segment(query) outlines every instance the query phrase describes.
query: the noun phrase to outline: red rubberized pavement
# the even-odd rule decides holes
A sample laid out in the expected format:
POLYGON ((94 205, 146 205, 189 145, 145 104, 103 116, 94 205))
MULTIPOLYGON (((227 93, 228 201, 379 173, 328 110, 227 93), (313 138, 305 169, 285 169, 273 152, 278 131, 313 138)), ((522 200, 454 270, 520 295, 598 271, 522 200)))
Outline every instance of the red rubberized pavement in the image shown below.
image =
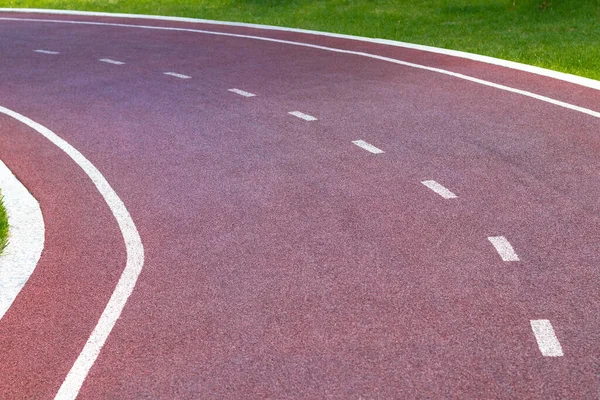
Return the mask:
MULTIPOLYGON (((185 32, 42 22, 0 21, 0 105, 12 109, 51 129, 86 156, 102 173, 128 208, 145 246, 145 264, 134 291, 83 385, 80 399, 296 399, 537 398, 591 399, 600 396, 600 173, 600 119, 521 95, 436 73, 355 55, 252 39, 185 32), (536 319, 550 319, 565 354, 561 357, 543 357, 529 323, 536 319), (521 260, 504 263, 486 237, 506 235, 521 260), (459 195, 446 201, 420 183, 432 178, 459 195), (359 138, 380 148, 384 154, 372 154, 350 143, 359 138), (319 119, 310 123, 287 114, 297 110, 319 119), (249 99, 227 91, 235 87, 258 95, 249 99), (99 62, 100 57, 123 61, 124 66, 99 62), (162 74, 169 71, 191 76, 186 80, 162 74), (36 49, 59 51, 57 55, 35 53, 36 49)), ((0 323, 0 397, 10 399, 53 398, 97 322, 125 265, 125 244, 113 215, 89 178, 66 154, 29 127, 0 115, 0 157, 40 202, 46 226, 46 246, 35 272, 0 323)), ((599 91, 523 72, 442 55, 364 42, 297 33, 179 22, 9 13, 2 17, 88 21, 188 28, 275 38, 375 54, 453 71, 599 111, 599 91)))

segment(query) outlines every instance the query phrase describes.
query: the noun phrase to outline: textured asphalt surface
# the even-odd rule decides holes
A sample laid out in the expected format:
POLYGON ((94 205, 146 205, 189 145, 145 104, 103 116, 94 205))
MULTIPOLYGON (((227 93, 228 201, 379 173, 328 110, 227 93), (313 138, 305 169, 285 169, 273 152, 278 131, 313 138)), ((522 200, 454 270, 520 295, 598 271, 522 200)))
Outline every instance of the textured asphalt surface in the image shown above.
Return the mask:
MULTIPOLYGON (((0 20, 0 104, 45 125, 80 151, 99 169, 126 205, 142 237, 146 260, 136 288, 80 392, 80 398, 101 399, 514 399, 591 399, 600 397, 600 118, 453 77, 353 55, 249 39, 196 33, 0 20), (559 358, 542 356, 529 322, 538 319, 549 319, 565 354, 559 358), (521 260, 505 263, 486 238, 505 235, 521 260), (447 201, 420 183, 435 180, 459 196, 447 201), (359 138, 385 151, 374 155, 351 143, 359 138), (292 116, 289 111, 301 111, 318 119, 310 122, 292 116), (258 95, 249 99, 227 91, 234 87, 258 95), (98 62, 101 57, 126 62, 123 66, 98 62), (191 80, 167 76, 163 72, 186 74, 191 80), (57 51, 57 55, 35 53, 36 48, 57 51)), ((46 225, 46 246, 34 274, 0 323, 0 398, 43 399, 54 396, 97 322, 124 267, 125 247, 115 219, 89 179, 69 157, 29 127, 0 115, 0 157, 39 201, 46 225)), ((87 20, 211 30, 284 39, 376 54, 454 71, 600 111, 599 91, 505 68, 420 51, 305 34, 186 23, 10 14, 5 17, 87 20)))

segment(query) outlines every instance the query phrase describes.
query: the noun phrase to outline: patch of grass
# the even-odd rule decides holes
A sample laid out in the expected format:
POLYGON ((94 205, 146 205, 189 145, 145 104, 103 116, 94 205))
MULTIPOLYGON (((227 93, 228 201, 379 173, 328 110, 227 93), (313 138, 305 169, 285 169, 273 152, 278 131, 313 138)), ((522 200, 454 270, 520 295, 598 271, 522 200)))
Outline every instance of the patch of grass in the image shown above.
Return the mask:
POLYGON ((430 0, 167 0, 0 0, 0 6, 68 9, 181 16, 276 25, 397 40, 476 53, 530 64, 600 80, 600 0, 430 0))
POLYGON ((1 193, 0 194, 0 255, 6 247, 8 243, 8 217, 5 209, 3 203, 1 193))

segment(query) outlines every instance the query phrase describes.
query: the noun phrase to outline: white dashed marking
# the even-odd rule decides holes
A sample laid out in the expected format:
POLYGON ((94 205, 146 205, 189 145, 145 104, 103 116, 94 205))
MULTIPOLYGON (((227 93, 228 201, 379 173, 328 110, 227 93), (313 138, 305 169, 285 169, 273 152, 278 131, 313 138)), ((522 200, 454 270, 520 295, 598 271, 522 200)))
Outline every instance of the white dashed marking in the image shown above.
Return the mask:
POLYGON ((234 88, 232 89, 228 89, 228 91, 238 94, 245 97, 252 97, 256 96, 255 94, 244 91, 239 89, 234 88))
POLYGON ((441 196, 445 199, 450 199, 457 198, 456 194, 455 194, 434 180, 425 180, 427 181, 422 181, 421 183, 426 186, 433 191, 441 196))
POLYGON ((99 59, 100 62, 103 62, 116 65, 121 65, 126 64, 123 62, 110 59, 102 58, 104 59, 99 59))
POLYGON ((496 249, 503 261, 520 261, 519 257, 515 252, 512 246, 504 236, 498 236, 494 237, 488 237, 488 239, 496 249))
POLYGON ((376 154, 380 154, 385 152, 382 150, 362 140, 354 140, 356 141, 352 141, 352 143, 370 152, 376 154))
POLYGON ((35 52, 45 54, 47 54, 56 55, 60 53, 56 51, 45 50, 37 49, 39 50, 34 50, 35 52))
POLYGON ((167 75, 172 76, 183 79, 189 79, 192 77, 185 75, 181 74, 172 72, 166 72, 163 74, 167 75))
POLYGON ((530 320, 531 327, 536 338, 540 350, 543 356, 548 357, 558 357, 563 356, 563 351, 559 341, 555 334, 553 327, 549 320, 530 320))
POLYGON ((297 111, 293 111, 288 113, 290 114, 304 120, 309 121, 314 121, 318 119, 310 115, 297 111))

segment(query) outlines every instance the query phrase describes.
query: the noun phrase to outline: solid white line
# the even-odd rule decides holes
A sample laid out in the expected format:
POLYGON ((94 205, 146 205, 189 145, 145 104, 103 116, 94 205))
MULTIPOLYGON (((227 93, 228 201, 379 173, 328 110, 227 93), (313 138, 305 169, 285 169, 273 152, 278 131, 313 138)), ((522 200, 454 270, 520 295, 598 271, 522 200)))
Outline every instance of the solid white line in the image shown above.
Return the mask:
POLYGON ((166 72, 163 74, 167 75, 183 79, 189 79, 192 77, 185 75, 181 74, 172 72, 166 72))
POLYGON ((488 237, 488 239, 492 244, 496 250, 499 254, 503 261, 520 261, 519 257, 514 250, 512 246, 504 236, 498 236, 494 237, 488 237))
POLYGON ((434 180, 425 180, 427 181, 422 181, 421 183, 426 186, 433 191, 441 196, 445 199, 450 199, 457 198, 456 194, 455 194, 445 187, 434 180))
POLYGON ((8 310, 36 267, 44 247, 45 229, 42 213, 37 201, 13 174, 4 163, 0 160, 0 188, 3 201, 9 220, 9 241, 0 258, 0 320, 8 310))
POLYGON ((317 49, 343 54, 350 54, 388 62, 414 68, 438 73, 490 87, 532 98, 564 108, 583 113, 600 119, 600 112, 581 107, 523 90, 514 88, 446 70, 399 60, 368 53, 339 49, 334 48, 284 40, 255 36, 182 28, 164 27, 115 23, 108 23, 83 21, 33 19, 14 18, 0 17, 0 20, 48 23, 56 23, 97 26, 106 26, 158 30, 188 32, 192 32, 220 36, 244 38, 269 42, 286 44, 317 49))
POLYGON ((354 140, 356 141, 352 141, 352 143, 370 152, 376 154, 380 154, 385 152, 382 150, 362 140, 354 140))
POLYGON ((234 88, 232 89, 228 89, 228 91, 238 94, 245 97, 255 97, 256 95, 252 93, 244 91, 239 89, 234 88))
POLYGON ((56 55, 60 53, 56 51, 45 50, 37 49, 39 50, 34 50, 35 52, 45 54, 47 54, 56 55))
POLYGON ((563 351, 559 341, 555 334, 553 327, 549 320, 530 320, 531 327, 536 338, 539 349, 543 356, 550 357, 558 357, 563 356, 563 351))
POLYGON ((462 58, 544 76, 591 88, 600 90, 600 81, 530 65, 467 52, 440 48, 386 39, 371 38, 326 32, 293 28, 246 23, 189 18, 151 15, 96 12, 64 10, 35 9, 21 8, 0 8, 0 12, 37 13, 65 15, 109 17, 113 18, 142 19, 165 21, 188 22, 192 23, 229 26, 244 27, 265 30, 292 32, 346 39, 412 49, 455 57, 462 58))
POLYGON ((297 111, 293 111, 288 113, 290 114, 304 120, 309 121, 314 121, 318 119, 310 115, 297 111))
POLYGON ((125 63, 123 62, 110 59, 103 58, 98 60, 101 62, 110 63, 110 64, 119 65, 124 65, 125 63))
POLYGON ((14 111, 0 106, 0 112, 22 122, 42 135, 65 152, 90 178, 104 199, 116 220, 121 231, 125 244, 127 257, 126 264, 118 283, 88 340, 62 384, 55 398, 60 399, 75 399, 90 369, 94 363, 133 290, 144 263, 144 249, 137 229, 126 207, 98 169, 76 149, 47 128, 32 120, 14 111))

